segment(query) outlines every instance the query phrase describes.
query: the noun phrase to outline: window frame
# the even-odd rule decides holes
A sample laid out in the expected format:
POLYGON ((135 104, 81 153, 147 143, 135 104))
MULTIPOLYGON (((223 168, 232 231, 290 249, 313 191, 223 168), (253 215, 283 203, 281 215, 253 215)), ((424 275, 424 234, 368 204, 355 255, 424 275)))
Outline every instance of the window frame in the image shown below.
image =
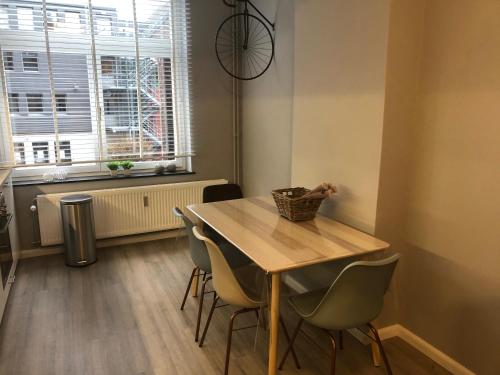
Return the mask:
POLYGON ((34 31, 36 30, 35 23, 35 9, 34 7, 26 6, 17 6, 16 9, 17 27, 19 31, 34 31), (27 20, 23 20, 23 17, 20 17, 20 12, 18 11, 22 10, 22 9, 31 11, 30 18, 31 24, 27 29, 25 24, 21 27, 22 23, 21 21, 22 19, 24 24, 27 20))
POLYGON ((27 111, 29 116, 30 115, 42 114, 45 112, 44 103, 44 97, 43 93, 26 93, 27 111), (39 110, 31 110, 30 101, 30 99, 36 99, 40 101, 40 105, 39 106, 35 106, 34 109, 41 109, 39 110))
POLYGON ((11 113, 20 114, 20 94, 18 93, 10 92, 12 93, 8 93, 8 95, 9 109, 11 113), (16 102, 14 107, 13 105, 14 99, 14 97, 16 102), (15 108, 18 109, 14 111, 11 109, 15 108))
POLYGON ((27 51, 23 51, 22 54, 22 62, 23 72, 28 73, 39 73, 40 66, 39 65, 39 53, 37 52, 27 51), (33 59, 37 63, 29 62, 25 61, 29 59, 33 59), (33 64, 33 67, 27 67, 28 64, 33 64), (36 69, 32 68, 36 65, 36 69), (30 55, 32 56, 27 56, 30 55))
POLYGON ((66 93, 56 93, 55 96, 56 112, 59 114, 67 114, 68 110, 68 106, 67 102, 68 102, 66 93), (65 108, 62 111, 61 108, 65 108), (63 101, 60 100, 63 99, 63 101))
POLYGON ((3 51, 3 55, 4 69, 6 71, 15 71, 14 60, 14 53, 11 51, 3 51))

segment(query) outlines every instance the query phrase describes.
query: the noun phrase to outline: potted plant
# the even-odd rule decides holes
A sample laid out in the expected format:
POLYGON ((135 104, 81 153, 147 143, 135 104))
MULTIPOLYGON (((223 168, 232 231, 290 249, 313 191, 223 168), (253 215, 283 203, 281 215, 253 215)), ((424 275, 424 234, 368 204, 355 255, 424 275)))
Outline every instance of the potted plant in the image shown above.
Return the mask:
POLYGON ((160 164, 158 165, 156 165, 155 170, 155 174, 160 175, 162 175, 163 174, 165 170, 165 166, 160 164))
POLYGON ((125 176, 129 176, 131 172, 131 170, 134 166, 133 162, 129 161, 122 161, 120 164, 121 168, 123 169, 124 173, 125 176))
POLYGON ((109 162, 108 164, 107 162, 107 167, 110 171, 110 175, 114 177, 115 176, 117 175, 120 164, 117 162, 109 162))

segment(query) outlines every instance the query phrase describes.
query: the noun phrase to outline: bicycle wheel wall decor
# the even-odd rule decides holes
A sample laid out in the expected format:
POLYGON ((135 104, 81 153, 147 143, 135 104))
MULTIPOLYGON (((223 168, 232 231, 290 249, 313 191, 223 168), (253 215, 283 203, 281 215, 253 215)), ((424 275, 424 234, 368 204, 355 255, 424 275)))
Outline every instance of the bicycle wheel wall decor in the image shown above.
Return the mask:
MULTIPOLYGON (((274 29, 274 25, 268 20, 262 14, 250 1, 246 0, 244 12, 236 14, 227 18, 220 26, 217 32, 215 46, 216 53, 218 60, 222 67, 228 74, 237 79, 244 80, 253 80, 263 75, 268 69, 271 64, 274 57, 274 41, 273 36, 266 22, 274 29), (264 21, 248 12, 248 4, 254 8, 264 20, 264 21)), ((231 5, 225 2, 226 5, 231 5)))

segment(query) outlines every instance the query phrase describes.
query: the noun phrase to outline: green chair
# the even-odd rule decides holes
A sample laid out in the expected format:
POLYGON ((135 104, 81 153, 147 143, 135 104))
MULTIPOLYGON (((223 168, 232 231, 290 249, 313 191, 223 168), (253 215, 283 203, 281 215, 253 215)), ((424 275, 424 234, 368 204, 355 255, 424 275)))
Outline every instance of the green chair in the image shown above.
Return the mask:
POLYGON ((382 260, 372 261, 357 261, 345 267, 330 287, 326 289, 314 291, 294 296, 289 298, 289 303, 300 318, 299 322, 292 336, 290 344, 279 366, 281 370, 304 321, 323 330, 330 337, 332 346, 331 375, 335 374, 336 346, 336 339, 330 331, 340 331, 367 326, 374 336, 367 335, 376 342, 380 350, 388 374, 393 374, 377 331, 370 322, 377 318, 382 309, 384 296, 388 288, 395 268, 400 257, 399 253, 382 260))
MULTIPOLYGON (((221 300, 228 304, 239 308, 240 309, 233 313, 230 319, 227 342, 224 374, 227 375, 229 371, 229 363, 234 322, 237 316, 244 313, 253 312, 257 315, 257 325, 260 320, 259 311, 267 304, 265 291, 266 283, 265 285, 266 276, 262 270, 254 265, 249 266, 238 269, 232 269, 228 263, 223 253, 217 244, 207 237, 195 226, 193 232, 195 236, 206 244, 212 267, 213 286, 216 292, 203 334, 200 341, 199 346, 203 346, 207 331, 209 326, 218 301, 221 300)), ((286 338, 290 341, 288 333, 281 317, 280 320, 286 338)), ((296 366, 300 368, 296 355, 292 348, 292 353, 296 362, 296 366)), ((253 328, 253 326, 244 328, 253 328)))
MULTIPOLYGON (((210 260, 205 243, 194 236, 193 231, 194 224, 178 207, 173 207, 173 214, 183 220, 186 230, 189 242, 189 249, 191 258, 195 266, 192 271, 182 302, 180 310, 183 310, 193 281, 195 277, 202 277, 203 281, 200 296, 197 321, 195 335, 195 341, 198 343, 201 319, 207 283, 211 280, 211 274, 212 272, 210 260)), ((234 249, 230 244, 221 246, 221 250, 231 267, 237 268, 248 264, 248 258, 239 251, 234 249)))

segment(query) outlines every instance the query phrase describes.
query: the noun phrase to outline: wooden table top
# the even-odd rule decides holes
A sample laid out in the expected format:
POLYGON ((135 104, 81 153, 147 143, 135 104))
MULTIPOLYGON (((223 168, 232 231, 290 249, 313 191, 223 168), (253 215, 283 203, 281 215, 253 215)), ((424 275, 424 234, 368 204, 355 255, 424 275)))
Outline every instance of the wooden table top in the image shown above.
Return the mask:
POLYGON ((264 270, 271 273, 281 272, 306 266, 374 252, 387 249, 389 244, 374 237, 322 215, 318 214, 314 220, 299 222, 292 222, 280 216, 271 197, 257 197, 226 201, 191 205, 187 208, 200 219, 209 225, 245 254, 264 270))

